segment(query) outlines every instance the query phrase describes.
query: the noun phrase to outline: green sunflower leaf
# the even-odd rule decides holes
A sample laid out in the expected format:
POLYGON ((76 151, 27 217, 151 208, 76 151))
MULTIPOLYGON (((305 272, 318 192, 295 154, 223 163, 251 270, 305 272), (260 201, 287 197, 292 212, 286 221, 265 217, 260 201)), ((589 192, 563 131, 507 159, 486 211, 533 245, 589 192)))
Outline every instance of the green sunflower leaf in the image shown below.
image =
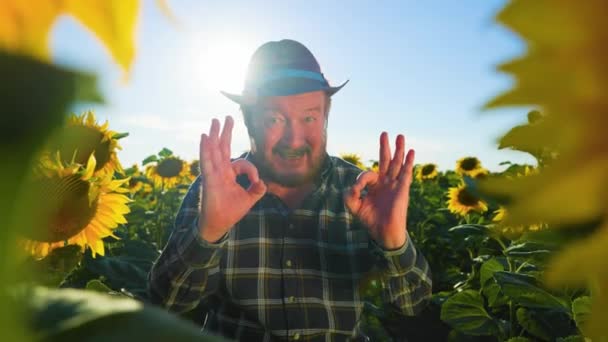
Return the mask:
POLYGON ((27 318, 28 328, 37 340, 65 341, 80 340, 85 336, 87 341, 162 341, 166 340, 175 341, 223 341, 223 339, 203 335, 199 327, 159 308, 147 306, 140 302, 129 298, 112 296, 95 292, 75 289, 50 289, 42 287, 20 288, 14 292, 12 300, 22 308, 27 318))
POLYGON ((563 312, 570 314, 570 307, 566 301, 551 294, 538 286, 535 278, 530 276, 510 272, 498 271, 494 273, 494 277, 501 288, 504 294, 511 298, 520 305, 530 308, 539 308, 550 309, 563 312))
POLYGON ((454 328, 467 334, 479 336, 482 335, 492 335, 498 332, 499 329, 498 324, 495 320, 485 309, 482 296, 477 291, 471 290, 465 290, 454 295, 445 301, 441 310, 441 320, 444 321, 454 328))

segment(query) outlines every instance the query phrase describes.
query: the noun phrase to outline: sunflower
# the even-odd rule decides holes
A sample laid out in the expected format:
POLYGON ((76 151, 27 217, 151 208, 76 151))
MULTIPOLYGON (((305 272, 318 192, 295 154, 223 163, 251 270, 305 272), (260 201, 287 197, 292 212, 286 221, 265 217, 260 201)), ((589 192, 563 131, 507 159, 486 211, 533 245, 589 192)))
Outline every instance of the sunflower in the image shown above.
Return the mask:
POLYGON ((361 169, 366 169, 361 161, 361 157, 359 155, 352 153, 353 154, 345 153, 343 154, 341 154, 340 157, 344 160, 356 166, 361 169))
POLYGON ((193 160, 189 165, 189 172, 188 177, 190 181, 194 181, 200 174, 200 164, 199 160, 193 160))
POLYGON ((436 164, 428 163, 424 164, 417 169, 416 178, 416 179, 420 181, 433 179, 437 177, 438 173, 436 164))
POLYGON ((183 178, 188 176, 189 172, 189 168, 188 163, 175 156, 170 156, 160 160, 154 165, 149 165, 146 169, 146 174, 153 182, 158 187, 170 188, 174 187, 183 180, 183 178))
POLYGON ((463 176, 467 175, 468 176, 473 176, 478 170, 482 168, 481 163, 479 159, 475 157, 463 157, 457 161, 456 166, 456 172, 463 176))
POLYGON ((143 181, 144 177, 137 164, 133 164, 131 167, 125 170, 125 175, 129 177, 128 188, 130 193, 133 195, 142 190, 145 185, 147 184, 143 181))
POLYGON ((91 110, 80 115, 76 115, 72 114, 68 119, 66 126, 61 129, 56 137, 51 140, 51 145, 48 150, 60 152, 62 163, 69 164, 73 162, 85 165, 90 155, 93 153, 96 160, 95 173, 111 174, 115 171, 119 173, 124 173, 123 169, 117 156, 117 151, 122 149, 118 142, 119 133, 109 130, 107 121, 102 125, 97 124, 95 115, 91 110))
POLYGON ((512 240, 519 238, 524 232, 529 231, 538 231, 544 228, 546 226, 542 223, 527 225, 529 226, 521 225, 510 225, 504 224, 507 217, 507 211, 505 207, 501 206, 496 210, 494 212, 494 216, 492 221, 497 224, 501 233, 508 238, 512 240))
POLYGON ((471 174, 471 177, 477 180, 485 179, 489 174, 489 172, 487 169, 483 168, 478 168, 475 172, 474 170, 471 174))
POLYGON ((448 208, 452 213, 457 214, 463 216, 467 215, 470 211, 474 211, 483 212, 487 211, 487 205, 484 201, 479 198, 475 196, 468 190, 464 184, 457 187, 453 187, 448 190, 448 208))
POLYGON ((85 167, 75 163, 64 165, 58 153, 55 159, 43 159, 31 187, 39 191, 42 207, 41 216, 46 227, 29 233, 21 242, 27 252, 38 259, 45 258, 53 249, 73 244, 79 246, 84 250, 87 246, 91 248, 93 258, 97 254, 104 255, 104 245, 102 239, 108 236, 117 237, 111 232, 120 224, 126 223, 125 216, 130 210, 127 204, 130 200, 122 193, 129 191, 123 186, 129 179, 113 180, 111 173, 100 177, 93 177, 96 163, 92 154, 85 167))

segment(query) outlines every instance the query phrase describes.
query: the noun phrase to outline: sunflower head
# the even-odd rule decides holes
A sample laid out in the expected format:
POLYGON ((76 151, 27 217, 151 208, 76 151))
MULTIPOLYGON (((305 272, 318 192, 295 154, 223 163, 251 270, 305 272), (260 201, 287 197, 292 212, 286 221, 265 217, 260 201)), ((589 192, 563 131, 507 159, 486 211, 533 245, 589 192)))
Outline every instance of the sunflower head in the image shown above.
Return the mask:
POLYGON ((172 188, 181 182, 190 173, 188 163, 177 157, 173 156, 169 156, 159 160, 153 165, 149 165, 146 169, 146 174, 153 182, 157 187, 172 188))
POLYGON ((481 168, 481 163, 478 158, 474 157, 465 157, 458 160, 456 164, 456 172, 463 176, 465 175, 472 176, 477 170, 481 168))
POLYGON ((421 181, 426 180, 430 180, 436 178, 438 174, 437 166, 438 165, 430 163, 426 163, 428 164, 424 164, 417 169, 416 178, 417 180, 421 181))
POLYGON ((117 156, 117 150, 121 149, 117 138, 119 135, 115 132, 109 130, 107 121, 102 125, 97 123, 94 113, 90 111, 80 115, 76 115, 72 114, 68 119, 67 123, 58 133, 56 137, 52 139, 48 149, 52 151, 59 151, 61 158, 62 164, 78 163, 85 166, 90 155, 94 155, 96 162, 95 173, 112 173, 116 171, 120 173, 124 172, 117 156))
POLYGON ((341 158, 346 161, 356 166, 361 169, 365 168, 362 162, 361 163, 361 158, 359 155, 352 153, 345 153, 340 155, 341 158))
POLYGON ((495 214, 492 220, 497 225, 500 232, 503 235, 507 238, 513 240, 520 238, 523 233, 530 231, 538 231, 543 229, 547 225, 540 223, 529 225, 523 225, 519 224, 515 225, 509 224, 507 221, 508 213, 505 207, 500 206, 494 213, 495 214))
POLYGON ((467 215, 471 211, 483 212, 487 211, 487 204, 483 200, 476 196, 468 190, 465 184, 461 184, 461 185, 457 187, 453 187, 448 190, 448 208, 452 213, 463 216, 467 215))
POLYGON ((379 162, 377 161, 373 161, 372 165, 370 169, 375 172, 378 172, 379 170, 379 162))
POLYGON ((488 177, 489 173, 489 172, 487 169, 483 168, 478 168, 478 169, 472 172, 471 175, 472 178, 478 180, 486 179, 488 177))
POLYGON ((126 223, 124 215, 130 211, 126 203, 130 200, 121 193, 127 190, 121 187, 128 179, 117 181, 113 181, 110 174, 99 177, 93 177, 95 166, 95 158, 91 154, 85 169, 76 163, 64 165, 59 157, 54 160, 44 159, 36 171, 36 175, 29 188, 39 194, 39 211, 41 228, 26 233, 22 242, 25 249, 36 258, 43 258, 52 250, 65 245, 74 244, 83 248, 90 247, 94 256, 98 254, 104 255, 103 237, 113 236, 112 231, 121 223, 126 223))

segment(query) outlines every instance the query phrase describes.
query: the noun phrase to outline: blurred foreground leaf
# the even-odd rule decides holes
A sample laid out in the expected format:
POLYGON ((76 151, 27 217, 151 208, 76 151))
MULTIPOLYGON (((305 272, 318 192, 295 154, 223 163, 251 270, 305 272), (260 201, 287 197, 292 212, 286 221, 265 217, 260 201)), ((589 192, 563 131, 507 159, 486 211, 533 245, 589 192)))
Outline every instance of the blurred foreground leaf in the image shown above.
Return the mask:
POLYGON ((144 305, 140 302, 128 298, 111 296, 89 291, 70 289, 49 289, 41 287, 34 288, 20 288, 12 298, 18 306, 23 308, 28 327, 34 332, 36 337, 48 341, 163 341, 223 341, 223 339, 203 335, 199 327, 165 311, 158 308, 144 305))

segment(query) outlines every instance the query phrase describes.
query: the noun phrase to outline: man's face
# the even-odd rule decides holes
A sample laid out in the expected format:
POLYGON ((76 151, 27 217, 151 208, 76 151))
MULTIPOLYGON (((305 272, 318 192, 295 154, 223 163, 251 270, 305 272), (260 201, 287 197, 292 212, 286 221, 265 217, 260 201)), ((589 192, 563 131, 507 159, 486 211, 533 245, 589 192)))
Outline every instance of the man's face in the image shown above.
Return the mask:
POLYGON ((249 111, 248 127, 252 142, 252 148, 255 162, 262 177, 284 186, 293 187, 306 183, 314 179, 320 170, 326 154, 326 131, 327 115, 326 111, 327 99, 325 93, 320 91, 287 96, 267 97, 249 111))

